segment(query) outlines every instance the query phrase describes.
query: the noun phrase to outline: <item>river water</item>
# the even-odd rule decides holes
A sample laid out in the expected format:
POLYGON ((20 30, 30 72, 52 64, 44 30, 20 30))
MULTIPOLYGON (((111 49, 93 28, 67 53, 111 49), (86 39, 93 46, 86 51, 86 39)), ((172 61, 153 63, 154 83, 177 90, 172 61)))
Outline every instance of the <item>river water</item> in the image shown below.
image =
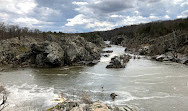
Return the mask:
POLYGON ((131 59, 124 69, 107 69, 104 67, 108 64, 112 56, 123 54, 124 52, 124 48, 119 46, 112 46, 111 48, 107 48, 103 50, 113 50, 114 52, 110 54, 110 57, 101 57, 100 62, 96 65, 92 67, 65 67, 49 69, 47 68, 35 68, 15 69, 11 69, 7 71, 0 71, 0 85, 4 85, 9 93, 8 98, 8 105, 5 111, 42 111, 47 109, 57 104, 57 102, 51 101, 55 98, 57 98, 59 93, 63 92, 66 98, 75 99, 80 99, 84 93, 84 95, 88 95, 91 99, 96 100, 104 100, 107 104, 120 105, 130 105, 134 107, 138 107, 142 111, 188 111, 188 67, 184 65, 175 63, 167 62, 159 62, 148 60, 144 58, 138 59, 131 59), (115 101, 112 101, 109 96, 112 93, 116 93, 118 96, 115 101), (101 87, 105 87, 102 89, 105 91, 102 91, 101 87))

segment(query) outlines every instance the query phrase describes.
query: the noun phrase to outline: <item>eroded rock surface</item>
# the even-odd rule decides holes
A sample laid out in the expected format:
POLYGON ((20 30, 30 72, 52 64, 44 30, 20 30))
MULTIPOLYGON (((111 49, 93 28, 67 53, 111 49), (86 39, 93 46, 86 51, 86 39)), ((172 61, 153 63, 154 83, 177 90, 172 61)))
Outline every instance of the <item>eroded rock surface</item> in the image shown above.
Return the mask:
POLYGON ((105 67, 107 68, 125 68, 126 63, 128 63, 131 58, 131 56, 127 55, 122 55, 120 56, 116 56, 112 58, 111 59, 110 64, 105 67))
POLYGON ((72 65, 77 64, 81 61, 86 61, 83 63, 88 63, 89 65, 93 65, 97 63, 95 60, 99 60, 100 59, 101 47, 98 47, 93 43, 87 41, 82 37, 76 36, 72 36, 70 37, 55 37, 49 41, 40 41, 33 38, 26 37, 20 40, 18 38, 14 38, 1 41, 0 48, 0 64, 5 65, 11 65, 15 67, 20 66, 24 67, 24 66, 45 67, 56 67, 66 65, 72 65))
POLYGON ((86 104, 76 101, 65 101, 67 102, 60 103, 54 107, 47 110, 48 111, 138 111, 136 110, 138 109, 127 106, 121 107, 116 106, 114 107, 113 105, 113 107, 106 104, 100 101, 93 102, 92 104, 86 104))

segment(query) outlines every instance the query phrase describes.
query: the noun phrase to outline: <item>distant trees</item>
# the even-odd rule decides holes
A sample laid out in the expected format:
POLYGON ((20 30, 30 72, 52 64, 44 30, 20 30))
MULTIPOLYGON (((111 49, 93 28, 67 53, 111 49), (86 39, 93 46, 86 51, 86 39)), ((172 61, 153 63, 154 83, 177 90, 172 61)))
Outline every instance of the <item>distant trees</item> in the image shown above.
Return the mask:
POLYGON ((21 37, 28 36, 37 36, 43 33, 38 29, 30 29, 26 27, 20 27, 17 25, 9 25, 2 22, 0 24, 0 40, 5 39, 16 37, 19 37, 17 38, 21 39, 21 37))
POLYGON ((138 33, 140 37, 141 36, 147 36, 152 38, 156 38, 157 37, 166 35, 173 32, 174 29, 182 31, 188 31, 188 18, 184 18, 186 19, 178 19, 174 20, 162 21, 150 22, 150 23, 134 25, 126 26, 107 31, 95 32, 96 33, 100 33, 104 40, 110 40, 112 37, 120 35, 125 35, 130 38, 133 38, 137 36, 138 33))

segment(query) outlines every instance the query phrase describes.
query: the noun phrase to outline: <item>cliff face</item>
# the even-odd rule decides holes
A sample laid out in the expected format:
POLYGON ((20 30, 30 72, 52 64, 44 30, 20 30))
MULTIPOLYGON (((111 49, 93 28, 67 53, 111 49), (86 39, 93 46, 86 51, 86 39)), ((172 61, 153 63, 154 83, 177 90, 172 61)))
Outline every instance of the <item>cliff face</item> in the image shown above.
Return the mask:
POLYGON ((2 65, 21 66, 25 66, 44 67, 56 67, 66 65, 72 65, 80 63, 82 61, 91 61, 99 59, 100 57, 101 48, 92 43, 87 41, 82 37, 77 36, 69 37, 58 37, 52 36, 54 37, 47 37, 49 38, 44 41, 40 40, 30 37, 24 37, 19 40, 18 38, 14 38, 1 41, 0 46, 0 62, 2 65))

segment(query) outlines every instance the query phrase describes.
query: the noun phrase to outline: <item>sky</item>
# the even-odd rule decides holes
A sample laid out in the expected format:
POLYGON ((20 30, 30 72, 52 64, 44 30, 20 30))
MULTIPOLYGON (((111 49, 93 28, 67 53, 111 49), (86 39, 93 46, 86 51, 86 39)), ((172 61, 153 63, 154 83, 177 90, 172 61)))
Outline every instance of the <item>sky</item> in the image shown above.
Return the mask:
POLYGON ((188 0, 0 0, 0 22, 4 22, 8 24, 14 25, 18 25, 22 27, 36 28, 45 31, 59 31, 69 33, 75 33, 95 31, 101 31, 108 30, 123 26, 135 24, 144 23, 161 20, 170 20, 180 18, 184 18, 188 17, 188 0))

